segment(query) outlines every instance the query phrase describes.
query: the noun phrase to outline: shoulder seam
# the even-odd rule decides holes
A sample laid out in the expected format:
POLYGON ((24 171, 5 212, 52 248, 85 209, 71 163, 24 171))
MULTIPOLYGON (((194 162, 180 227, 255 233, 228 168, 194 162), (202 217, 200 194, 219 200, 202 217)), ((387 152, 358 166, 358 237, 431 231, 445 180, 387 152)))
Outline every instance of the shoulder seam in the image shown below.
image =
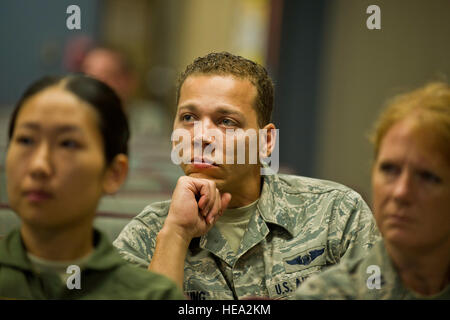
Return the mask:
MULTIPOLYGON (((318 187, 321 189, 315 190, 292 190, 283 178, 284 176, 280 176, 279 182, 282 186, 285 193, 290 194, 300 194, 304 193, 319 194, 329 193, 335 191, 342 193, 348 193, 354 191, 346 186, 333 181, 324 180, 322 181, 327 181, 337 185, 334 187, 328 185, 324 187, 318 187)), ((295 177, 293 178, 299 181, 306 180, 312 180, 317 183, 321 181, 320 179, 311 178, 299 176, 287 175, 285 176, 289 177, 295 177)))

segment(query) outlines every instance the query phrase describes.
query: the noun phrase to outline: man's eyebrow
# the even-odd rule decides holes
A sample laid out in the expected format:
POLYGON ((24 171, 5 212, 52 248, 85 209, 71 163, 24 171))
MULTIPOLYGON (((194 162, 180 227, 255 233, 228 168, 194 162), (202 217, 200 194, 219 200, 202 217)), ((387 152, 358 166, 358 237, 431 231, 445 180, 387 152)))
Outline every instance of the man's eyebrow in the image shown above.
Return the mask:
MULTIPOLYGON (((59 134, 69 132, 80 132, 82 131, 78 126, 65 124, 67 125, 65 125, 55 126, 57 127, 51 130, 54 131, 59 134)), ((19 128, 25 128, 35 130, 40 130, 41 126, 37 123, 33 122, 25 122, 20 125, 19 128)))
MULTIPOLYGON (((244 113, 243 113, 235 108, 224 106, 220 106, 216 108, 214 112, 216 112, 225 115, 237 115, 241 117, 245 118, 244 113)), ((185 110, 194 112, 198 111, 198 109, 195 105, 189 104, 187 104, 179 107, 178 112, 185 110)))
POLYGON ((178 111, 182 111, 183 109, 187 109, 189 111, 194 111, 194 112, 198 110, 198 109, 195 105, 189 104, 181 106, 178 109, 178 111))
POLYGON ((244 117, 244 114, 239 110, 235 110, 234 108, 222 107, 218 107, 216 110, 216 112, 226 115, 237 115, 241 117, 244 117))

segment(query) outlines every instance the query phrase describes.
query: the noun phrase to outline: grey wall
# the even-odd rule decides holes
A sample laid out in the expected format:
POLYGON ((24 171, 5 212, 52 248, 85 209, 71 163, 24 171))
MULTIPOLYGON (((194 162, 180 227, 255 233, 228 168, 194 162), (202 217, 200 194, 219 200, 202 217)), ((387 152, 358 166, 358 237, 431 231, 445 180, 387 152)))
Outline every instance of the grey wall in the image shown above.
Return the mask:
POLYGON ((422 85, 426 82, 444 77, 449 79, 450 71, 450 18, 450 0, 406 0, 384 1, 340 0, 331 2, 327 8, 325 36, 323 40, 323 58, 321 64, 321 82, 320 87, 318 124, 316 128, 317 148, 315 173, 317 177, 338 181, 356 189, 371 202, 370 173, 372 158, 372 148, 366 137, 385 100, 393 95, 422 85), (381 30, 367 30, 366 25, 366 8, 373 3, 381 8, 381 30))
POLYGON ((326 4, 324 0, 311 1, 307 0, 285 0, 283 4, 283 9, 281 31, 281 39, 277 71, 275 75, 275 103, 273 115, 273 119, 279 131, 279 138, 280 164, 291 172, 306 176, 314 175, 316 148, 316 122, 318 106, 318 94, 319 76, 322 48, 322 36, 326 4))
POLYGON ((97 38, 100 18, 99 9, 101 1, 97 0, 41 0, 37 1, 17 0, 1 0, 0 5, 0 41, 1 45, 0 56, 0 107, 14 103, 28 84, 42 75, 50 73, 63 73, 62 60, 63 51, 67 40, 75 35, 84 34, 97 38), (66 19, 70 16, 66 12, 67 7, 72 4, 77 4, 81 10, 81 30, 68 30, 66 26, 66 19))

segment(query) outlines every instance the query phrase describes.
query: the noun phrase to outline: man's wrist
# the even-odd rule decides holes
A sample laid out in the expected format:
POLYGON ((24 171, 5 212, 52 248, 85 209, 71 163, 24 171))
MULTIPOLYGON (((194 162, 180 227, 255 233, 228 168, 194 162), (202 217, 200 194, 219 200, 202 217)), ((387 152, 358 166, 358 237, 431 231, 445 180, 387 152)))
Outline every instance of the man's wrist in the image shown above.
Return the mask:
POLYGON ((188 233, 183 232, 182 228, 178 228, 174 226, 170 226, 164 225, 162 229, 160 231, 157 236, 157 242, 171 243, 171 246, 178 246, 187 249, 192 239, 192 237, 187 234, 188 233))

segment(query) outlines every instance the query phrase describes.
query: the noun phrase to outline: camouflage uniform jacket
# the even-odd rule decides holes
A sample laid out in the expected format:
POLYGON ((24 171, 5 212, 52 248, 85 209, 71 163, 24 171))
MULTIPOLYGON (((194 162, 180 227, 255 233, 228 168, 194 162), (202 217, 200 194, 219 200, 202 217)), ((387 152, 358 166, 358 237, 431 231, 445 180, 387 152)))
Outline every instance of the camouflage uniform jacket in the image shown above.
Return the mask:
MULTIPOLYGON (((364 255, 378 238, 379 234, 370 210, 360 196, 352 190, 337 183, 309 178, 281 174, 264 176, 264 180, 262 190, 255 214, 251 217, 237 254, 234 253, 216 227, 200 238, 193 239, 188 250, 185 262, 184 291, 191 299, 238 299, 256 297, 266 297, 276 299, 284 299, 293 298, 297 286, 307 277, 343 259, 364 255)), ((168 213, 170 200, 149 205, 125 227, 114 243, 126 260, 147 268, 155 248, 156 237, 168 213)))
POLYGON ((320 274, 310 278, 297 289, 296 296, 297 299, 349 299, 356 300, 393 299, 397 300, 404 299, 450 299, 450 284, 441 292, 433 296, 426 297, 405 288, 384 246, 383 241, 379 241, 374 246, 366 257, 350 260, 333 267, 320 274), (375 280, 379 275, 379 281, 375 280))

